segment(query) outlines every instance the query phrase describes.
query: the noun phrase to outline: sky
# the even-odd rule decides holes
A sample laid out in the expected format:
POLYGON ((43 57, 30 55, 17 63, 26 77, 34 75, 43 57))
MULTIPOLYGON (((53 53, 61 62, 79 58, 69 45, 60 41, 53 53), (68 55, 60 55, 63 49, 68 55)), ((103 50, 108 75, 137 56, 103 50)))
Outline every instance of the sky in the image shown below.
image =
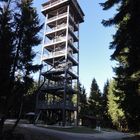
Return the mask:
MULTIPOLYGON (((95 78, 100 89, 102 92, 105 83, 107 79, 111 79, 114 75, 112 68, 113 67, 115 66, 115 62, 114 62, 110 60, 110 56, 113 52, 114 51, 109 49, 109 44, 112 40, 112 36, 115 32, 115 28, 113 27, 105 27, 101 24, 101 20, 111 18, 115 13, 115 9, 112 9, 107 11, 103 11, 101 6, 98 4, 106 1, 104 0, 78 0, 79 3, 82 9, 85 14, 85 22, 80 25, 80 54, 80 58, 79 67, 80 65, 79 74, 81 84, 85 87, 87 93, 89 96, 92 79, 95 78)), ((41 13, 41 4, 47 1, 48 0, 34 0, 34 6, 37 7, 38 13, 42 23, 43 21, 44 23, 44 18, 42 14, 41 13)), ((38 49, 38 54, 37 61, 39 62, 41 50, 41 46, 38 46, 37 51, 38 49)), ((40 34, 43 35, 43 33, 40 34)))

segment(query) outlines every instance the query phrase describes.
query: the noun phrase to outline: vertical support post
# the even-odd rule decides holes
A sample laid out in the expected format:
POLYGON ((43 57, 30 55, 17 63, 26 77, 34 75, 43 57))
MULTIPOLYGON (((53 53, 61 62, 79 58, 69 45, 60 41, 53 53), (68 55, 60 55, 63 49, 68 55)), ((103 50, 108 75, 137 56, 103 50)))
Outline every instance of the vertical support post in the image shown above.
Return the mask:
POLYGON ((66 44, 65 55, 65 59, 67 63, 68 51, 68 47, 69 33, 69 18, 70 10, 70 6, 68 4, 67 9, 67 18, 66 29, 67 27, 66 34, 66 44))
POLYGON ((77 62, 78 60, 77 73, 78 77, 77 82, 77 127, 79 124, 79 91, 80 93, 79 86, 79 22, 78 25, 78 51, 77 62))
POLYGON ((68 54, 68 41, 69 27, 69 4, 67 7, 67 22, 66 27, 67 25, 66 36, 66 41, 65 56, 65 73, 64 84, 64 88, 63 103, 63 126, 67 125, 66 124, 66 101, 67 87, 67 72, 68 68, 67 68, 68 54))
POLYGON ((66 101, 67 87, 67 70, 65 68, 65 73, 64 84, 64 88, 63 101, 63 126, 67 125, 66 124, 66 101))

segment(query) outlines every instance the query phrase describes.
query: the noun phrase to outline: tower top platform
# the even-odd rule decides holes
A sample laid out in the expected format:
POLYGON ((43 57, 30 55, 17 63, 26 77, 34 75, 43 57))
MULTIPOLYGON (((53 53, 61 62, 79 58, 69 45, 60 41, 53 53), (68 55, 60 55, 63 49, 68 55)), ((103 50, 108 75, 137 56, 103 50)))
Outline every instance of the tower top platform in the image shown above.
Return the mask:
POLYGON ((51 11, 55 10, 64 6, 70 5, 73 9, 74 12, 76 16, 79 21, 79 23, 85 22, 84 21, 84 15, 85 17, 84 13, 81 8, 77 1, 78 0, 48 0, 48 1, 42 4, 42 12, 44 15, 45 17, 47 13, 51 11))

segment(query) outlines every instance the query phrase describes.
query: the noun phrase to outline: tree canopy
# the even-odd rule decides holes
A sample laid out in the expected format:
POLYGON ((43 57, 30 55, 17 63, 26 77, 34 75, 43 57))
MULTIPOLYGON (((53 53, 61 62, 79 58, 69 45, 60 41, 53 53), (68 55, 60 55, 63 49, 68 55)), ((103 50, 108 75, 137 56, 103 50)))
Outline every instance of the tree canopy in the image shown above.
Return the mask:
POLYGON ((124 110, 129 130, 137 130, 139 129, 140 119, 139 121, 140 115, 140 63, 140 38, 139 40, 140 34, 140 21, 139 17, 140 13, 140 1, 138 0, 107 0, 106 2, 101 4, 102 5, 104 10, 108 10, 109 9, 115 5, 117 5, 117 10, 116 15, 108 20, 103 20, 103 22, 102 22, 104 26, 110 26, 115 25, 117 30, 115 35, 113 36, 113 40, 110 44, 110 49, 114 49, 114 51, 112 55, 111 54, 111 59, 117 61, 117 65, 114 69, 114 71, 116 75, 115 79, 116 83, 116 90, 117 90, 116 94, 121 100, 117 101, 119 102, 119 106, 124 110))
POLYGON ((93 115, 95 117, 100 118, 101 116, 101 93, 99 89, 99 87, 97 83, 95 78, 93 78, 91 85, 90 93, 88 103, 89 101, 89 115, 93 115))
POLYGON ((12 115, 15 115, 19 117, 19 111, 20 113, 23 105, 23 99, 24 95, 28 93, 28 91, 33 83, 33 81, 32 74, 38 71, 41 67, 40 65, 34 65, 33 61, 36 55, 33 48, 41 43, 41 39, 39 35, 39 33, 43 26, 40 23, 36 9, 33 6, 32 0, 28 0, 12 1, 13 0, 6 1, 2 1, 4 0, 0 1, 0 74, 1 72, 0 81, 0 114, 2 114, 2 118, 0 120, 0 137, 2 134, 2 132, 5 119, 13 113, 12 115))

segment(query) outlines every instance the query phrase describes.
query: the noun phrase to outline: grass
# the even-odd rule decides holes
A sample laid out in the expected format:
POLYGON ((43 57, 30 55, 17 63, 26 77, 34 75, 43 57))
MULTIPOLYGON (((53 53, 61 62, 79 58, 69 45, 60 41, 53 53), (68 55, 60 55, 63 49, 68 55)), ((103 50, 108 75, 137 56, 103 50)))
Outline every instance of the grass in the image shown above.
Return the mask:
POLYGON ((55 130, 60 131, 68 132, 75 133, 86 133, 84 134, 88 133, 86 134, 100 133, 100 132, 94 129, 86 127, 74 127, 66 128, 62 128, 58 127, 60 128, 56 127, 52 127, 48 126, 50 127, 46 126, 42 126, 40 127, 45 127, 46 128, 55 130))
POLYGON ((135 136, 132 137, 122 139, 124 140, 140 140, 140 132, 136 132, 138 133, 131 133, 135 136))
MULTIPOLYGON (((41 131, 38 132, 38 130, 29 128, 26 128, 26 129, 19 126, 16 128, 15 135, 13 135, 17 137, 13 137, 16 139, 11 139, 11 138, 7 140, 61 140, 56 137, 49 135, 41 131)), ((72 127, 68 128, 64 127, 61 128, 49 126, 42 125, 38 125, 39 127, 43 127, 49 129, 60 131, 67 132, 76 133, 87 134, 91 134, 102 133, 94 129, 86 127, 72 127)), ((134 137, 120 139, 123 140, 140 140, 140 134, 138 133, 136 133, 134 137)), ((5 130, 7 130, 11 128, 11 125, 5 125, 5 130)), ((112 131, 109 129, 104 129, 107 131, 112 131)))
POLYGON ((47 134, 40 132, 38 132, 34 130, 26 128, 27 129, 19 127, 17 129, 17 133, 22 134, 24 135, 25 139, 26 140, 59 140, 59 139, 53 136, 51 136, 47 134))
POLYGON ((107 128, 102 128, 101 127, 102 131, 108 132, 117 131, 115 129, 107 128))
POLYGON ((128 138, 123 138, 123 140, 140 140, 140 136, 136 135, 136 136, 128 138))
MULTIPOLYGON (((14 136, 13 134, 14 137, 12 138, 7 135, 6 138, 6 140, 61 140, 57 138, 56 137, 45 134, 40 132, 39 134, 37 131, 27 128, 26 129, 18 126, 17 127, 14 132, 14 136)), ((7 131, 12 128, 12 125, 10 124, 6 124, 5 127, 5 129, 3 130, 7 131)))

